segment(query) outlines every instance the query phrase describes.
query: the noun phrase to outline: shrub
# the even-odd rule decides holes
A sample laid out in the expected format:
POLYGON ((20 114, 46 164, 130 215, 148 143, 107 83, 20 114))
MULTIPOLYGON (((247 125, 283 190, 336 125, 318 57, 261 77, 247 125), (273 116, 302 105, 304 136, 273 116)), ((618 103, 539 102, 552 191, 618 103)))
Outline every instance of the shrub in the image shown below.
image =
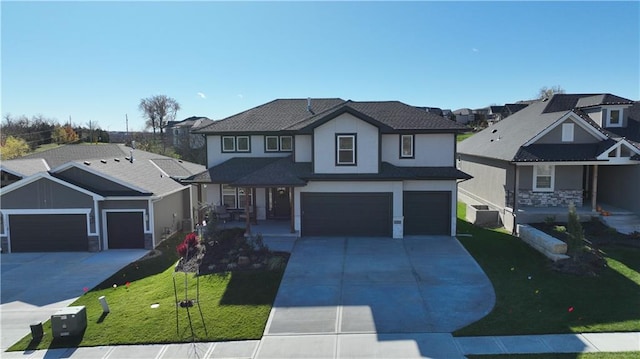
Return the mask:
POLYGON ((556 217, 552 215, 550 216, 545 217, 544 222, 548 227, 551 227, 556 221, 556 217))
POLYGON ((176 246, 176 248, 177 252, 180 257, 186 257, 189 248, 188 245, 184 242, 181 243, 176 246))
POLYGON ((195 247, 198 243, 197 233, 193 232, 186 235, 184 241, 182 242, 191 248, 195 247))
POLYGON ((568 252, 571 253, 573 260, 577 260, 578 255, 581 253, 584 247, 584 233, 580 222, 579 217, 576 212, 575 206, 572 202, 569 206, 569 210, 567 228, 567 232, 569 240, 568 244, 568 252))

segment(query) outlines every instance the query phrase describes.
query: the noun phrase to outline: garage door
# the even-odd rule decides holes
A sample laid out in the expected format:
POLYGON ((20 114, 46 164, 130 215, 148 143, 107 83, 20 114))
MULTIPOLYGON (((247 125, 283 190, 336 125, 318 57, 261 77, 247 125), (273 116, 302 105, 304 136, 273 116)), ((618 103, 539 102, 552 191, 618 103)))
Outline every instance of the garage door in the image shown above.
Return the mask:
POLYGON ((9 220, 11 248, 12 252, 41 252, 64 251, 88 251, 87 218, 85 214, 42 214, 38 215, 10 215, 9 220))
POLYGON ((420 191, 405 191, 403 195, 404 231, 404 235, 451 235, 451 192, 447 191, 428 192, 420 191))
POLYGON ((307 236, 391 236, 392 224, 392 193, 302 193, 301 201, 302 215, 302 235, 307 236))
POLYGON ((144 248, 144 229, 143 212, 107 212, 107 227, 108 249, 121 249, 144 248))

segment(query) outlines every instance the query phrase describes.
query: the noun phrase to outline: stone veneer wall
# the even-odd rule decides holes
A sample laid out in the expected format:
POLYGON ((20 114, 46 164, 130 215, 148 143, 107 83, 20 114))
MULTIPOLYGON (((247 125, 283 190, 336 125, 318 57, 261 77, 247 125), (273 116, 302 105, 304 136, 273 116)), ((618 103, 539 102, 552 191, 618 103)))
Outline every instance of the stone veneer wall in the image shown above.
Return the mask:
POLYGON ((0 237, 0 246, 2 249, 2 253, 8 253, 8 238, 7 236, 4 236, 0 237))
POLYGON ((581 207, 583 204, 583 190, 557 190, 553 192, 536 192, 529 190, 519 190, 518 203, 520 206, 541 207, 568 207, 571 202, 577 207, 581 207))
POLYGON ((144 236, 145 236, 145 240, 144 245, 145 249, 154 249, 153 246, 153 235, 150 233, 145 233, 144 236))
POLYGON ((88 236, 88 248, 89 252, 96 252, 100 251, 100 240, 98 236, 88 236))

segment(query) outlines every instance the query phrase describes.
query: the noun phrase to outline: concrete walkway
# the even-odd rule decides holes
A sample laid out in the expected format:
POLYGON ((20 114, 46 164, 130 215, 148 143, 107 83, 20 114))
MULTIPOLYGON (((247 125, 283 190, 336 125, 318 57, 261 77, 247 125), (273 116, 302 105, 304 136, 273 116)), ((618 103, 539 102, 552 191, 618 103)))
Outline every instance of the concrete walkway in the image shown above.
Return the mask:
POLYGON ((205 359, 209 358, 224 359, 236 358, 259 359, 302 359, 307 358, 330 359, 366 358, 408 359, 421 358, 454 359, 473 354, 508 354, 618 352, 640 351, 640 331, 631 333, 595 333, 515 336, 455 337, 445 333, 366 334, 340 334, 285 336, 266 336, 260 341, 227 342, 155 345, 95 347, 43 350, 23 352, 0 352, 0 357, 4 359, 57 359, 62 358, 85 359, 121 359, 125 358, 156 359, 185 359, 190 358, 205 359))

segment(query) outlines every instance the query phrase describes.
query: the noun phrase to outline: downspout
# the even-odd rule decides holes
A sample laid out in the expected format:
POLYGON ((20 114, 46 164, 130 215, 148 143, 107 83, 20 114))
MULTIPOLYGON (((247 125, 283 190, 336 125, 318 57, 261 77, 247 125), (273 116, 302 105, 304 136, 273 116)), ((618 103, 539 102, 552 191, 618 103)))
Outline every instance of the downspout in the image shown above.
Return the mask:
POLYGON ((518 202, 518 198, 519 176, 519 169, 518 165, 514 163, 515 170, 514 173, 514 178, 513 201, 513 214, 512 212, 513 218, 513 222, 512 235, 516 236, 517 234, 517 220, 518 202))
POLYGON ((249 188, 245 188, 245 218, 246 216, 245 225, 245 236, 250 238, 251 234, 250 213, 250 207, 249 209, 250 204, 249 195, 251 189, 249 188))
POLYGON ((597 165, 593 165, 592 184, 592 200, 591 198, 592 211, 595 212, 597 211, 597 196, 598 176, 598 165, 596 164, 597 165))
POLYGON ((290 187, 289 195, 290 207, 290 231, 291 233, 295 233, 295 209, 294 205, 295 187, 291 186, 293 187, 290 187))

